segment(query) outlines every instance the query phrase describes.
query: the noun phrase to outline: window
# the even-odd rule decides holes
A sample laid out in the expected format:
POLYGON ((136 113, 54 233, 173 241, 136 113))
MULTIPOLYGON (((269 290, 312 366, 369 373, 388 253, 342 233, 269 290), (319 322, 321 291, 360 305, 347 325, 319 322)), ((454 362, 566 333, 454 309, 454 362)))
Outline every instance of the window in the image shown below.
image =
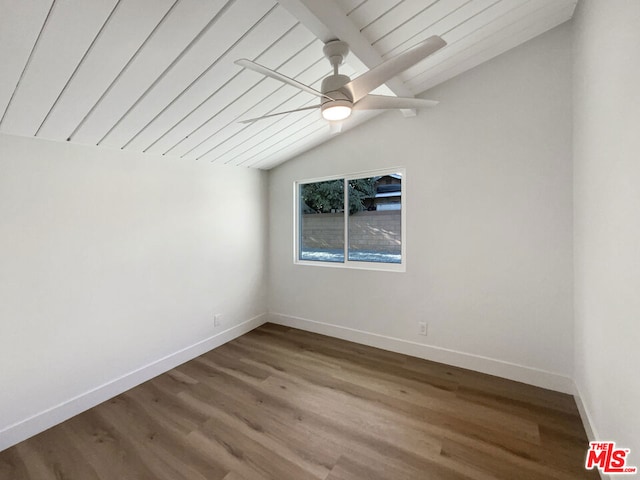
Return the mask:
POLYGON ((381 171, 300 182, 296 183, 296 245, 295 262, 301 264, 349 267, 385 270, 404 271, 404 181, 404 169, 394 169, 389 171, 381 171))

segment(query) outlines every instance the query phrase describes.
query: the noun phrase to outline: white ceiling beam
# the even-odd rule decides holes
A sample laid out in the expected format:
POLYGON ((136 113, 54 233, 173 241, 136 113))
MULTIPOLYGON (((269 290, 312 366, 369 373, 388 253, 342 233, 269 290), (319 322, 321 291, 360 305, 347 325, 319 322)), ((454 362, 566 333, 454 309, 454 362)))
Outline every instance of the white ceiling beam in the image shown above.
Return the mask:
MULTIPOLYGON (((352 64, 358 62, 370 69, 382 63, 383 59, 372 46, 334 0, 279 0, 277 1, 311 31, 314 35, 325 43, 331 40, 339 39, 348 43, 351 54, 348 58, 348 63, 352 64)), ((401 97, 414 97, 413 93, 409 90, 399 78, 394 78, 385 83, 391 93, 401 97)), ((416 116, 416 109, 403 109, 402 113, 406 116, 416 116)))

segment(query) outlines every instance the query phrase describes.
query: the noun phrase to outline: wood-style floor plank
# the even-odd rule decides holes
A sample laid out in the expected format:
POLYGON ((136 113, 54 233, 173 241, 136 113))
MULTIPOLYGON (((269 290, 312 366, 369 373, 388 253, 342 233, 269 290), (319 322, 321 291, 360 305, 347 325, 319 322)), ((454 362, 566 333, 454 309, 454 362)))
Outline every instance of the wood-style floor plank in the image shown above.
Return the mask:
POLYGON ((582 468, 588 442, 572 397, 520 383, 273 324, 267 324, 34 437, 0 453, 0 480, 165 480, 512 480, 597 480, 597 473, 582 468))

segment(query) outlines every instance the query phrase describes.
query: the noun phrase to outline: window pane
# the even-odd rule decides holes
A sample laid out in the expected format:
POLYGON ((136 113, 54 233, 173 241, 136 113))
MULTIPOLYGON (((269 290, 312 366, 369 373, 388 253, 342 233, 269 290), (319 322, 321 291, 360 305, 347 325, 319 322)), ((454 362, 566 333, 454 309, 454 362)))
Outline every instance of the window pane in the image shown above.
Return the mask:
POLYGON ((359 261, 389 263, 401 263, 401 240, 402 176, 399 172, 380 176, 349 180, 349 211, 348 224, 349 242, 348 257, 349 261, 359 261))
POLYGON ((332 262, 344 262, 344 180, 331 180, 300 185, 299 195, 300 205, 299 260, 306 260, 332 262))

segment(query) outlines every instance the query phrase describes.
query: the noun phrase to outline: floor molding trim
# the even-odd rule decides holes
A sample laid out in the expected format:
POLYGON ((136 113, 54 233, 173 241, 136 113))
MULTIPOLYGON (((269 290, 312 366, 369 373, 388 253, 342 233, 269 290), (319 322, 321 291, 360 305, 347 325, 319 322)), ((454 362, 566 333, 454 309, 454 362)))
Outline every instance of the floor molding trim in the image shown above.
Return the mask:
POLYGON ((150 363, 104 384, 0 430, 0 451, 10 447, 26 439, 60 423, 134 387, 238 337, 258 327, 267 322, 267 314, 261 314, 246 321, 150 363))
POLYGON ((574 393, 573 393, 579 413, 589 441, 597 441, 599 438, 597 433, 593 425, 592 418, 587 408, 582 399, 581 391, 576 383, 574 383, 574 393))
MULTIPOLYGON (((574 382, 574 394, 573 394, 581 420, 588 438, 589 442, 601 440, 603 438, 599 436, 595 428, 595 425, 587 407, 583 400, 583 397, 577 383, 574 382)), ((599 468, 598 470, 601 480, 610 480, 611 476, 604 474, 599 468)))
POLYGON ((572 379, 563 375, 496 359, 438 347, 393 337, 387 336, 313 320, 277 313, 269 313, 269 322, 277 324, 292 327, 386 350, 434 361, 493 375, 536 386, 573 395, 576 390, 572 379))

